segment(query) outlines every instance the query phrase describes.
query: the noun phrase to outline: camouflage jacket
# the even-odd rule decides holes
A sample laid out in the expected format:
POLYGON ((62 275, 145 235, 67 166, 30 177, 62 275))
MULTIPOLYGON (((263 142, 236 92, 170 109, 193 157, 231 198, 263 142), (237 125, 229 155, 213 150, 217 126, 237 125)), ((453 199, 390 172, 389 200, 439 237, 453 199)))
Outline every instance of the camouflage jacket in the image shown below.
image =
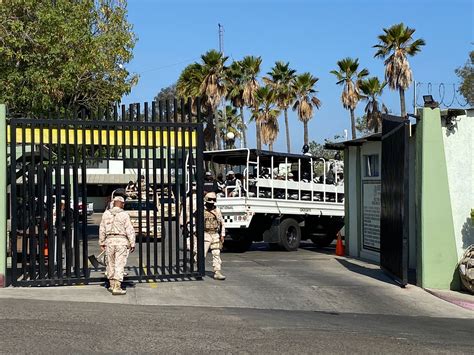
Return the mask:
POLYGON ((224 220, 220 209, 217 207, 211 210, 204 208, 204 231, 207 233, 218 233, 224 237, 225 235, 225 231, 224 220))
POLYGON ((135 247, 135 232, 128 213, 119 207, 115 207, 104 212, 99 229, 99 245, 126 245, 131 247, 135 247))

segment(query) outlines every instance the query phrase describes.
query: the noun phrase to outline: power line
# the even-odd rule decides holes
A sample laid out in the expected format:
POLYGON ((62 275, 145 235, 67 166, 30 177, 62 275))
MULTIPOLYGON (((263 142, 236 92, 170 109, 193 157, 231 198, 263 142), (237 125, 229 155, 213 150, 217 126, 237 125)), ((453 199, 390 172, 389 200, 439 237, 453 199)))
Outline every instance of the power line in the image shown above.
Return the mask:
POLYGON ((148 69, 138 73, 139 74, 141 74, 159 70, 171 67, 178 65, 187 63, 198 60, 200 58, 193 58, 189 59, 171 64, 165 65, 160 67, 152 68, 148 69))

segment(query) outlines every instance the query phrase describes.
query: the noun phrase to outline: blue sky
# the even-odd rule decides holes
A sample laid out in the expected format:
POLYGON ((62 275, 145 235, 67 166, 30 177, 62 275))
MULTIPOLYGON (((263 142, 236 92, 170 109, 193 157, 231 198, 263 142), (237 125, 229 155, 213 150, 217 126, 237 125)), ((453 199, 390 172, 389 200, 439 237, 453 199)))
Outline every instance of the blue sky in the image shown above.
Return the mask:
MULTIPOLYGON (((225 26, 224 51, 232 59, 240 59, 246 55, 257 55, 263 57, 262 73, 267 73, 276 60, 289 61, 291 66, 299 72, 308 71, 320 79, 317 85, 322 106, 315 114, 310 124, 310 140, 322 141, 337 134, 342 135, 345 129, 350 130, 349 112, 343 109, 340 103, 341 88, 335 84, 335 78, 329 71, 335 68, 337 60, 347 56, 358 57, 362 67, 366 67, 371 74, 383 79, 384 69, 382 60, 373 58, 374 50, 372 46, 377 43, 377 35, 381 33, 383 28, 402 21, 408 26, 416 28, 415 38, 423 38, 427 44, 421 53, 409 60, 416 80, 424 83, 433 82, 432 92, 436 100, 439 95, 438 83, 446 83, 446 95, 452 97, 452 84, 459 82, 453 70, 466 62, 469 51, 473 50, 473 4, 471 0, 392 1, 294 0, 253 0, 190 1, 128 0, 129 19, 139 39, 134 50, 134 58, 127 68, 132 72, 140 74, 140 81, 127 98, 123 98, 125 103, 151 101, 160 89, 174 83, 185 66, 199 59, 201 54, 212 48, 218 49, 218 22, 225 26)), ((303 139, 303 126, 291 111, 290 122, 293 151, 300 151, 303 139)), ((399 94, 386 88, 382 99, 393 113, 399 113, 399 94)), ((285 150, 283 116, 280 120, 280 133, 275 146, 276 150, 285 150)), ((413 92, 411 88, 406 95, 408 111, 412 113, 413 101, 413 92)), ((250 123, 248 136, 250 145, 255 145, 255 127, 250 123)), ((363 114, 364 103, 360 103, 357 110, 358 116, 363 114)), ((428 84, 419 86, 420 91, 427 94, 428 84)))

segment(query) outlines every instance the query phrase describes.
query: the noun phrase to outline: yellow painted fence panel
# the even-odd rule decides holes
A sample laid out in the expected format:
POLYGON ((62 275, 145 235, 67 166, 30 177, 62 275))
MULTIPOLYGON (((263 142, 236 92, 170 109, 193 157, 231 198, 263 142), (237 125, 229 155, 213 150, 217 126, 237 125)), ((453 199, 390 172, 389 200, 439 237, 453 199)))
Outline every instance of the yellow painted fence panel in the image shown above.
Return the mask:
MULTIPOLYGON (((78 129, 52 128, 51 131, 47 128, 25 128, 17 127, 15 136, 16 138, 16 143, 31 143, 33 138, 35 144, 40 144, 42 134, 43 144, 56 144, 60 142, 65 145, 69 137, 69 144, 88 145, 98 145, 101 137, 101 144, 112 146, 145 146, 147 134, 148 136, 148 147, 158 147, 162 146, 169 147, 174 147, 176 138, 178 147, 188 146, 196 147, 196 132, 183 131, 171 132, 157 130, 153 132, 150 128, 147 132, 144 127, 138 133, 138 130, 110 130, 84 129, 78 129)), ((11 142, 10 125, 7 128, 7 143, 11 142)))

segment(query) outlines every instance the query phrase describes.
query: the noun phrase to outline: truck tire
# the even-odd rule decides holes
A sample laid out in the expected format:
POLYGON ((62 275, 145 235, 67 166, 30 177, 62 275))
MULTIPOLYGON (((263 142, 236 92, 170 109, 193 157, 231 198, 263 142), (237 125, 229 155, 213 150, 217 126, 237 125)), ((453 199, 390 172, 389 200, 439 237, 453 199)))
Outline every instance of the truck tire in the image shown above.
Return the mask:
POLYGON ((279 228, 280 232, 279 239, 279 244, 284 250, 289 251, 293 251, 297 250, 300 244, 301 238, 301 229, 297 221, 291 218, 288 218, 283 220, 280 224, 279 228))

